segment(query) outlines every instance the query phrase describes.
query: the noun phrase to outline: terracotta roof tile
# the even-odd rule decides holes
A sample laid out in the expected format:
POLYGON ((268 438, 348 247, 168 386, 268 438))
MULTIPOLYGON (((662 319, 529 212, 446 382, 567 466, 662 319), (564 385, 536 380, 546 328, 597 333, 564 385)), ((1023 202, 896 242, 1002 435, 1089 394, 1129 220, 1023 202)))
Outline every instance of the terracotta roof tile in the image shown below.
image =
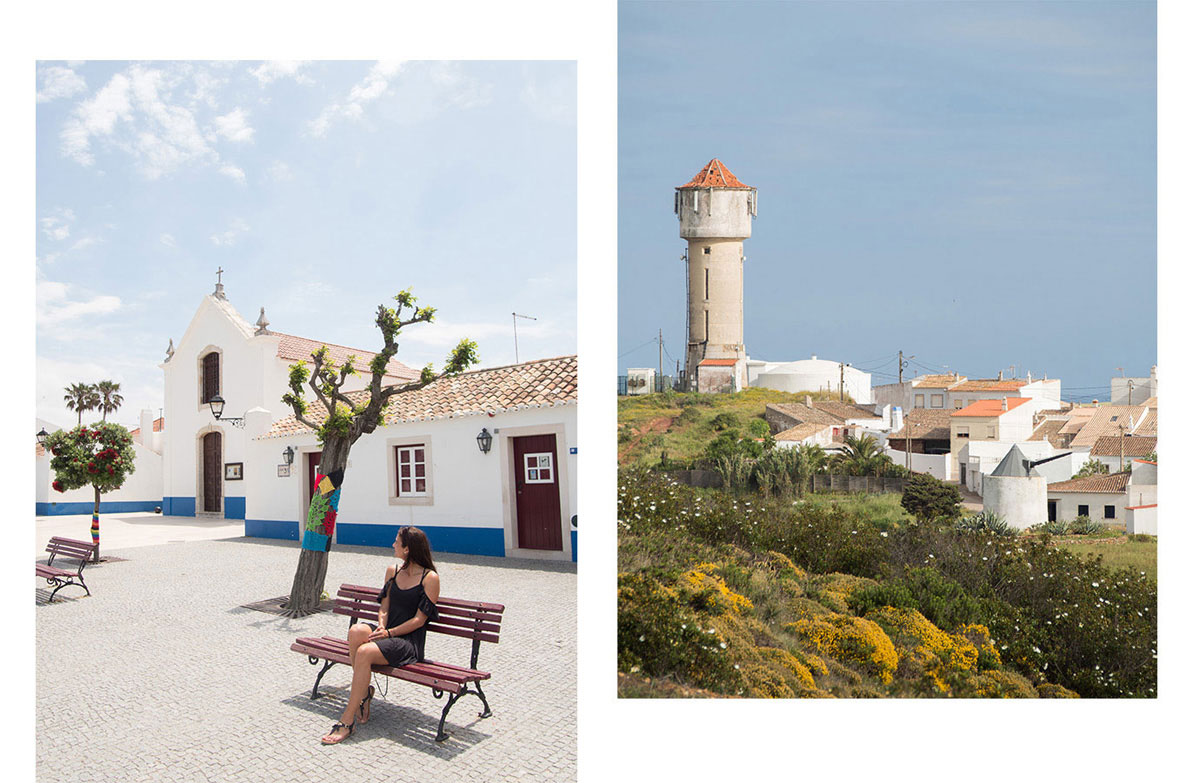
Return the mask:
POLYGON ((1153 437, 1127 436, 1102 436, 1097 438, 1090 452, 1090 456, 1119 456, 1123 455, 1130 458, 1146 456, 1154 451, 1157 443, 1157 438, 1153 437))
MULTIPOLYGON (((1072 442, 1072 448, 1091 447, 1100 436, 1120 436, 1123 432, 1119 427, 1123 424, 1127 429, 1131 415, 1136 426, 1145 411, 1141 406, 1127 406, 1109 405, 1098 408, 1082 427, 1072 442)), ((1146 422, 1142 422, 1135 431, 1137 434, 1146 435, 1157 434, 1143 429, 1146 422)))
POLYGON ((678 189, 699 188, 719 188, 752 189, 740 181, 717 159, 713 158, 694 178, 678 189))
POLYGON ((823 411, 844 421, 849 419, 880 418, 874 411, 874 406, 868 405, 862 406, 835 400, 818 400, 813 403, 814 407, 823 411))
POLYGON ((1017 379, 1005 380, 984 379, 986 380, 966 380, 954 387, 954 391, 963 392, 1017 392, 1029 382, 1017 379))
MULTIPOLYGON (((153 421, 152 432, 162 432, 164 420, 162 416, 153 421)), ((140 426, 130 431, 131 437, 140 433, 140 426)))
POLYGON ((816 407, 811 408, 802 403, 772 403, 767 405, 767 408, 782 413, 797 424, 805 423, 812 424, 833 425, 840 426, 844 424, 844 419, 826 412, 816 407))
POLYGON ((1002 403, 1007 399, 1007 410, 1010 411, 1029 401, 1032 398, 1012 397, 1007 397, 1002 400, 995 400, 989 399, 979 400, 959 410, 955 411, 950 415, 957 417, 996 417, 1006 412, 1002 403))
POLYGON ((929 388, 942 389, 946 389, 966 379, 956 374, 932 374, 921 376, 913 381, 913 388, 919 388, 924 389, 929 388))
MULTIPOLYGON (((384 412, 384 425, 513 411, 526 408, 547 407, 577 403, 577 356, 566 356, 467 372, 453 377, 441 379, 423 388, 391 397, 384 412)), ((269 438, 311 433, 308 427, 289 416, 277 421, 261 438, 269 438)), ((326 418, 324 408, 310 400, 309 419, 319 425, 326 418)), ((346 395, 356 403, 367 398, 368 392, 364 390, 346 395)))
POLYGON ((723 359, 712 358, 708 359, 703 359, 699 364, 699 366, 735 366, 737 362, 737 359, 723 359))
POLYGON ((1041 422, 1034 430, 1028 440, 1033 441, 1045 440, 1056 448, 1066 448, 1069 441, 1069 436, 1061 432, 1068 421, 1054 419, 1041 422))
POLYGON ((950 440, 950 417, 951 411, 947 409, 915 409, 904 416, 904 426, 898 431, 888 434, 888 439, 902 439, 906 438, 930 440, 950 440))
POLYGON ((1113 474, 1092 476, 1047 484, 1047 492, 1109 493, 1124 493, 1131 475, 1127 472, 1113 474))
MULTIPOLYGON (((277 357, 293 362, 301 360, 311 363, 312 354, 323 345, 329 347, 329 361, 338 367, 351 355, 356 355, 355 369, 369 377, 371 360, 376 356, 376 352, 361 350, 268 330, 267 334, 281 338, 277 352, 277 357)), ((392 358, 383 377, 406 381, 417 379, 420 375, 420 371, 409 367, 392 358)))
POLYGON ((813 423, 802 423, 781 432, 773 437, 778 441, 801 441, 818 434, 832 426, 831 424, 813 423))
POLYGON ((1145 419, 1135 430, 1136 435, 1151 437, 1157 437, 1157 417, 1158 419, 1157 407, 1149 409, 1145 419))

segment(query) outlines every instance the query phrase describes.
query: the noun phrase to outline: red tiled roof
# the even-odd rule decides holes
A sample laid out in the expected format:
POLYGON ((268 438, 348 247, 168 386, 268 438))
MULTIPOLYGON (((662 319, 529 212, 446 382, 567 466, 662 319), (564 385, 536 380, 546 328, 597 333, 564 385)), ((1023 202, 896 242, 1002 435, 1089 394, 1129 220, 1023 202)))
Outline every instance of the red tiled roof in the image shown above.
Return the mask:
POLYGON ((1090 452, 1091 456, 1110 456, 1143 457, 1153 452, 1158 440, 1154 437, 1126 436, 1099 436, 1090 452))
POLYGON ((955 374, 933 374, 922 376, 913 381, 913 388, 925 388, 946 389, 958 383, 963 378, 955 374))
POLYGON ((844 421, 850 419, 879 418, 870 405, 862 406, 837 400, 817 400, 813 402, 813 406, 844 421))
POLYGON ((781 432, 774 436, 774 439, 778 441, 801 441, 820 433, 833 425, 818 423, 802 423, 781 432))
MULTIPOLYGON (((152 432, 160 432, 163 428, 164 418, 160 417, 153 421, 152 428, 152 432)), ((133 436, 140 433, 140 427, 130 430, 130 435, 133 436)))
POLYGON ((1003 391, 1016 392, 1026 385, 1028 381, 1016 380, 996 380, 967 380, 955 386, 953 391, 960 392, 986 392, 991 391, 998 392, 1003 391))
MULTIPOLYGON (((577 403, 577 356, 566 356, 468 372, 436 381, 428 386, 392 397, 385 408, 383 425, 512 411, 522 409, 577 403)), ((290 415, 275 422, 270 430, 261 437, 268 438, 311 433, 310 429, 290 415)), ((326 419, 326 413, 321 404, 310 402, 307 418, 318 425, 326 419)), ((345 395, 356 404, 369 397, 369 391, 363 390, 345 395)))
POLYGON ((915 409, 904 416, 904 426, 898 431, 888 434, 889 440, 910 438, 916 440, 950 440, 950 409, 915 409))
MULTIPOLYGON (((950 416, 959 417, 995 417, 1007 412, 1003 408, 1003 400, 979 400, 959 410, 953 412, 950 416)), ((1013 397, 1007 397, 1008 412, 1023 404, 1029 402, 1031 398, 1013 397)))
POLYGON ((1066 448, 1069 439, 1062 431, 1067 422, 1062 420, 1049 419, 1040 423, 1034 430, 1028 440, 1033 441, 1045 440, 1056 448, 1066 448))
POLYGON ((736 359, 705 359, 700 362, 700 366, 732 366, 736 365, 737 361, 736 359))
POLYGON ((752 189, 740 181, 717 159, 713 158, 700 172, 687 183, 678 189, 699 188, 723 188, 752 189))
MULTIPOLYGON (((267 334, 281 338, 277 352, 277 357, 294 362, 299 360, 311 363, 313 353, 323 345, 328 347, 330 364, 340 366, 351 355, 356 356, 355 369, 365 375, 370 376, 370 362, 376 356, 376 352, 366 351, 268 330, 267 334)), ((414 380, 420 376, 420 371, 409 367, 392 358, 388 363, 384 377, 405 381, 414 380)))
POLYGON ((1158 504, 1147 504, 1146 505, 1132 506, 1128 506, 1124 508, 1127 510, 1135 510, 1147 508, 1156 508, 1158 504))
POLYGON ((1130 472, 1115 473, 1117 474, 1091 476, 1047 484, 1047 492, 1105 493, 1125 493, 1130 476, 1130 472))

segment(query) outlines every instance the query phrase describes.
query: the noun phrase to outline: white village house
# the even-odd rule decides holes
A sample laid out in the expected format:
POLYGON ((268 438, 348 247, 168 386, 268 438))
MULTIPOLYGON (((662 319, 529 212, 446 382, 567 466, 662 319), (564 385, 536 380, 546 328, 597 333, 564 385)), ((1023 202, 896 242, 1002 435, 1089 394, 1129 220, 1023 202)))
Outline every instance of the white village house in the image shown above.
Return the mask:
MULTIPOLYGON (((358 440, 351 452, 337 518, 337 544, 390 546, 399 525, 416 525, 426 532, 435 551, 566 560, 576 558, 577 359, 569 356, 470 371, 390 399, 382 427, 358 440)), ((220 284, 203 300, 177 345, 173 342, 163 363, 165 400, 161 441, 161 481, 150 497, 165 515, 243 519, 247 536, 299 540, 321 448, 314 433, 296 420, 281 398, 287 390, 288 367, 325 343, 269 330, 264 314, 252 325, 235 312, 220 284), (210 402, 219 396, 225 404, 217 421, 210 402)), ((348 378, 343 390, 353 398, 366 387, 373 353, 329 344, 330 359, 339 364, 353 353, 361 376, 348 378)), ((415 379, 419 372, 393 360, 388 366, 384 385, 415 379)), ((320 407, 309 392, 310 411, 320 407)), ((102 505, 102 513, 123 510, 102 505)))

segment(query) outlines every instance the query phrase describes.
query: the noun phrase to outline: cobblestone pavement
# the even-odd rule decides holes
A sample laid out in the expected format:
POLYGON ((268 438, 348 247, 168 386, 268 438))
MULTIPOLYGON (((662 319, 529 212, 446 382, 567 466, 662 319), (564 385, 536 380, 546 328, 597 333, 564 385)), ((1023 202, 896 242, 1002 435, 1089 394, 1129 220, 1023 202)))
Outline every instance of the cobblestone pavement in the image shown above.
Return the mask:
MULTIPOLYGON (((321 699, 308 698, 318 668, 288 648, 296 637, 344 634, 347 619, 325 612, 295 620, 239 607, 289 592, 299 551, 295 543, 238 538, 104 550, 127 560, 91 566, 85 572, 92 596, 68 586, 48 605, 41 583, 37 591, 37 778, 46 781, 323 781, 327 780, 450 781, 573 781, 576 777, 576 579, 574 564, 435 554, 445 595, 505 604, 500 644, 483 644, 479 665, 493 674, 483 685, 494 715, 480 720, 478 699, 464 698, 451 709, 446 726, 451 738, 440 744, 433 741, 444 700, 435 700, 427 689, 379 676, 370 720, 342 745, 324 747, 319 742, 345 706, 350 680, 350 668, 336 665, 321 681, 321 699)), ((386 549, 342 546, 331 553, 326 586, 332 593, 340 583, 381 584, 391 559, 386 549)), ((470 641, 434 633, 427 641, 428 657, 468 665, 470 641)))

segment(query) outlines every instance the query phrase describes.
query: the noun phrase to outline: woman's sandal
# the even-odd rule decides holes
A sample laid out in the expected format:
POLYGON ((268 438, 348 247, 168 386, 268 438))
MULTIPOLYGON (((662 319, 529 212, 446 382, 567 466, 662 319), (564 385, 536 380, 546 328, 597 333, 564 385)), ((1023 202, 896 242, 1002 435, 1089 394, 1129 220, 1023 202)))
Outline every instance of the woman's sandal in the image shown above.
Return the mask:
POLYGON ((355 727, 355 723, 346 724, 341 722, 336 722, 333 726, 330 733, 321 739, 321 743, 328 745, 337 744, 343 741, 352 735, 355 727), (330 739, 339 729, 350 729, 346 734, 330 739))
POLYGON ((360 704, 360 720, 364 723, 368 722, 370 714, 371 701, 375 692, 375 688, 373 685, 369 685, 367 694, 362 700, 360 704))

